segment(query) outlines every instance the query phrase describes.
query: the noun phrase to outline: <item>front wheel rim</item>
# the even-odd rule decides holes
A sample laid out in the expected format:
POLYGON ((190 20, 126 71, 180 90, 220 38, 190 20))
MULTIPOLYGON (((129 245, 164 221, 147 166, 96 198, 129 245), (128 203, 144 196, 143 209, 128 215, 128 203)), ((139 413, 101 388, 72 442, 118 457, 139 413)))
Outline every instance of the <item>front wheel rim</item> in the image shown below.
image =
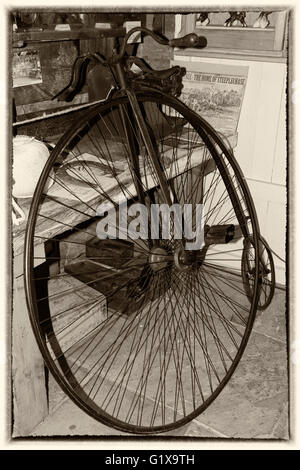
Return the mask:
MULTIPOLYGON (((100 407, 96 407, 94 403, 90 403, 90 398, 83 393, 79 394, 72 389, 70 383, 62 376, 61 372, 53 363, 53 358, 49 352, 49 345, 47 345, 41 331, 41 326, 37 324, 36 302, 34 288, 32 285, 33 269, 32 259, 34 254, 33 244, 33 240, 35 236, 35 222, 37 210, 31 210, 27 235, 25 259, 26 273, 25 273, 27 297, 34 331, 43 354, 50 369, 64 390, 82 409, 95 418, 105 423, 123 431, 138 433, 146 433, 163 432, 180 426, 188 422, 204 410, 215 399, 229 379, 237 365, 247 342, 253 324, 256 308, 254 303, 258 300, 252 297, 252 304, 246 322, 242 339, 239 343, 236 356, 231 362, 230 368, 227 366, 226 374, 212 390, 203 402, 201 406, 193 406, 193 410, 181 418, 179 408, 168 423, 165 418, 162 418, 162 423, 158 425, 153 421, 149 426, 144 426, 141 421, 137 424, 133 424, 129 422, 116 419, 113 414, 107 413, 100 407)), ((208 304, 207 293, 211 288, 209 286, 212 281, 208 281, 207 279, 212 279, 212 274, 217 268, 212 261, 203 267, 201 272, 193 272, 193 275, 205 285, 206 294, 202 299, 202 305, 208 304), (204 271, 206 274, 206 281, 204 278, 204 271)), ((180 273, 174 281, 174 285, 188 286, 191 282, 192 270, 186 272, 180 273)), ((174 395, 174 403, 182 400, 182 409, 183 407, 184 399, 179 398, 182 393, 181 386, 177 385, 178 389, 174 395)), ((184 345, 181 345, 179 356, 185 359, 191 354, 184 345)), ((216 335, 212 327, 213 323, 209 323, 206 327, 206 335, 210 331, 212 340, 216 340, 216 335)), ((195 373, 193 379, 189 379, 189 389, 195 389, 198 379, 195 373)), ((181 340, 192 334, 190 329, 182 327, 181 340)), ((190 298, 186 299, 184 303, 186 309, 193 302, 191 292, 195 293, 195 286, 190 292, 190 298)), ((159 406, 155 409, 162 408, 167 412, 167 406, 163 404, 163 392, 159 392, 160 395, 159 406)), ((257 239, 257 228, 254 214, 252 214, 254 234, 254 238, 257 239)), ((203 364, 207 363, 207 368, 213 372, 213 367, 208 359, 203 358, 203 364)), ((166 326, 170 317, 166 316, 166 318, 161 320, 160 326, 166 326)), ((225 350, 219 353, 225 365, 225 350)), ((195 391, 191 393, 191 401, 195 401, 196 394, 195 391)), ((37 193, 42 193, 42 187, 47 178, 45 180, 43 184, 39 186, 37 193)), ((174 305, 176 316, 181 323, 178 311, 174 305)), ((191 371, 195 367, 196 359, 194 358, 194 365, 190 366, 189 375, 191 371)), ((225 321, 223 328, 224 332, 229 325, 225 321)), ((201 395, 201 386, 198 385, 198 395, 201 395)), ((183 375, 183 369, 181 368, 179 374, 183 375)), ((252 211, 250 202, 248 210, 252 211)), ((230 278, 234 280, 234 272, 230 278)), ((165 341, 163 337, 161 335, 160 340, 165 341)), ((219 343, 217 348, 223 348, 219 343)), ((172 326, 175 337, 175 328, 172 326)), ((239 181, 240 175, 235 180, 239 181)), ((210 135, 210 141, 214 136, 210 135)), ((179 381, 183 383, 183 377, 179 381)), ((181 109, 180 104, 176 107, 181 109)), ((219 148, 217 143, 215 148, 219 148)), ((200 337, 198 331, 198 341, 200 337)), ((181 414, 185 411, 181 409, 181 414)), ((173 322, 176 321, 173 316, 173 322)), ((209 378, 207 382, 209 387, 209 378)), ((164 287, 167 289, 168 284, 164 287)), ((209 259, 213 260, 213 256, 209 259)), ((248 198, 248 193, 245 193, 248 198)))

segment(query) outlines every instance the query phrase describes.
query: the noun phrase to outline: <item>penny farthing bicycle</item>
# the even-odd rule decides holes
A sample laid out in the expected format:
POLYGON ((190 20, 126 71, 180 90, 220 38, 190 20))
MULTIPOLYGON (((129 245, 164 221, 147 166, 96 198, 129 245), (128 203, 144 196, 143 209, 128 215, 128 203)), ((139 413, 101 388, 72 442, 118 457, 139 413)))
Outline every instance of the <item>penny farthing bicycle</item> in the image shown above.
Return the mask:
POLYGON ((103 65, 115 81, 114 89, 107 101, 91 105, 72 128, 62 136, 53 150, 42 173, 33 198, 28 221, 25 246, 25 286, 32 328, 47 367, 63 390, 81 409, 100 422, 125 432, 147 434, 165 432, 184 425, 205 410, 219 394, 232 375, 245 349, 258 308, 263 308, 271 301, 275 282, 272 255, 260 234, 254 205, 245 180, 231 149, 208 123, 177 98, 182 88, 181 79, 186 71, 178 66, 154 72, 140 58, 125 56, 125 46, 132 33, 142 31, 161 44, 180 47, 205 47, 206 39, 192 34, 180 39, 167 40, 144 28, 135 28, 126 34, 122 47, 108 61, 98 53, 79 58, 75 64, 72 82, 59 97, 71 101, 81 80, 87 62, 93 60, 103 65), (202 204, 203 243, 195 249, 188 248, 186 237, 177 238, 171 216, 169 237, 163 237, 163 216, 159 214, 156 237, 150 230, 153 204, 163 204, 168 208, 175 204, 182 209, 189 203, 193 208, 188 216, 184 213, 181 220, 189 220, 196 231, 195 206, 202 204), (134 224, 133 209, 138 203, 149 209, 139 238, 126 234, 119 204, 120 199, 134 224), (100 239, 96 228, 114 213, 115 238, 100 239), (109 204, 107 212, 96 212, 101 203, 109 204), (45 248, 44 259, 38 250, 42 242, 45 248), (131 71, 133 63, 139 68, 138 72, 131 71))

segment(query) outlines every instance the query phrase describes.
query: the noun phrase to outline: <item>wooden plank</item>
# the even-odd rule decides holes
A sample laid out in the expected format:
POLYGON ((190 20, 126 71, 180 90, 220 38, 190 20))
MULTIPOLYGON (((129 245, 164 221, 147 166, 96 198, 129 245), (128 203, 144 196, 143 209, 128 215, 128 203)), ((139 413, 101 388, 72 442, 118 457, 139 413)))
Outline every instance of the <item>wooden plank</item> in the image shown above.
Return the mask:
MULTIPOLYGON (((61 108, 65 108, 67 103, 60 101, 48 100, 44 101, 32 103, 20 105, 16 107, 17 114, 19 120, 21 115, 26 115, 27 120, 31 117, 35 117, 35 115, 40 115, 41 112, 52 109, 55 111, 61 108)), ((88 102, 88 93, 80 93, 74 97, 71 104, 69 104, 70 108, 76 105, 86 103, 88 102)))
POLYGON ((77 107, 76 105, 73 109, 68 109, 66 113, 59 114, 58 115, 59 111, 50 115, 51 116, 33 118, 32 121, 30 119, 19 122, 13 127, 18 129, 18 134, 25 135, 30 135, 34 136, 38 139, 43 140, 52 140, 52 136, 62 135, 66 131, 73 125, 76 125, 77 122, 85 116, 87 112, 87 108, 80 108, 81 104, 77 107))
POLYGON ((223 58, 237 60, 250 60, 258 62, 286 62, 286 51, 276 51, 272 50, 268 51, 264 50, 255 50, 257 51, 249 50, 232 49, 222 48, 211 48, 207 47, 207 48, 201 50, 191 49, 186 49, 183 51, 176 50, 175 55, 176 61, 180 56, 189 57, 198 57, 219 58, 223 58))
POLYGON ((181 37, 189 33, 194 32, 195 28, 197 14, 196 13, 192 13, 187 15, 182 15, 181 28, 181 29, 178 36, 181 37))
POLYGON ((262 29, 249 26, 245 27, 241 26, 235 26, 227 27, 223 25, 213 25, 211 24, 207 26, 202 26, 198 28, 196 28, 197 32, 201 31, 205 33, 203 34, 205 35, 207 31, 217 31, 217 30, 226 32, 235 31, 233 32, 241 31, 244 33, 246 33, 250 31, 255 32, 266 32, 270 33, 275 31, 275 28, 270 26, 267 28, 262 28, 262 29))
MULTIPOLYGON (((26 436, 47 416, 48 412, 47 394, 46 389, 44 362, 40 353, 32 331, 28 315, 23 284, 24 280, 22 275, 14 281, 13 311, 12 326, 12 371, 13 393, 13 437, 26 436)), ((15 264, 23 263, 23 258, 19 256, 15 260, 15 264)))
POLYGON ((205 27, 207 28, 195 29, 196 34, 205 36, 207 40, 207 45, 212 48, 235 49, 243 49, 256 51, 257 50, 262 50, 264 51, 273 50, 273 48, 275 33, 274 29, 243 28, 235 27, 228 28, 224 27, 205 27))
POLYGON ((13 42, 21 41, 30 42, 36 41, 40 42, 45 41, 53 41, 57 42, 58 41, 95 38, 96 39, 107 37, 115 37, 124 36, 125 32, 125 28, 98 29, 100 28, 82 28, 68 31, 47 30, 39 31, 17 32, 13 33, 13 42))
MULTIPOLYGON (((52 357, 55 358, 55 354, 60 355, 62 351, 68 351, 69 356, 70 350, 75 345, 76 349, 80 346, 78 342, 81 337, 83 342, 86 341, 88 336, 92 333, 96 331, 103 321, 107 319, 107 313, 106 298, 101 294, 93 289, 88 285, 83 288, 83 284, 74 278, 67 277, 65 284, 71 284, 67 287, 71 290, 70 294, 66 293, 59 303, 59 312, 63 310, 62 304, 66 305, 66 312, 55 317, 55 307, 50 315, 53 316, 52 325, 55 336, 55 343, 52 336, 51 337, 49 350, 53 349, 52 357), (77 299, 77 303, 70 311, 71 299, 77 299), (85 298, 84 307, 82 307, 82 298, 85 298), (87 305, 86 298, 91 299, 87 305), (76 286, 78 290, 76 294, 76 286)), ((49 295, 54 291, 56 296, 59 293, 57 279, 53 279, 51 283, 53 291, 50 289, 49 295)), ((66 290, 64 285, 64 291, 66 290)))
MULTIPOLYGON (((278 254, 284 260, 286 256, 286 216, 287 214, 286 209, 287 195, 285 186, 283 186, 247 178, 247 182, 254 201, 255 206, 259 222, 261 235, 263 235, 274 252, 278 254)), ((276 283, 284 285, 286 281, 285 277, 286 265, 274 255, 275 272, 276 276, 276 283)))
POLYGON ((286 86, 286 74, 284 74, 284 83, 282 87, 281 100, 278 123, 277 133, 272 173, 271 180, 272 184, 286 185, 287 171, 287 129, 286 122, 287 116, 286 103, 287 99, 286 86))

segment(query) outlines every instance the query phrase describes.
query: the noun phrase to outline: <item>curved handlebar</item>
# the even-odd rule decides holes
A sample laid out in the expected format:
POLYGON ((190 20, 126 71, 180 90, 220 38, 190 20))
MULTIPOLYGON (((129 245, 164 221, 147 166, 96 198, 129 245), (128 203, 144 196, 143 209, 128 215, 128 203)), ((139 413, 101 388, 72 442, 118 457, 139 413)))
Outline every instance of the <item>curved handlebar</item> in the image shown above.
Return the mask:
POLYGON ((149 29, 144 27, 136 27, 132 29, 125 35, 124 40, 119 53, 112 57, 109 61, 111 63, 116 63, 120 61, 123 57, 125 53, 125 49, 129 39, 131 35, 138 31, 143 32, 151 36, 154 40, 160 44, 164 45, 168 45, 172 47, 180 47, 184 48, 193 47, 199 47, 203 48, 207 45, 207 41, 205 37, 197 35, 193 33, 188 34, 180 38, 174 39, 168 39, 158 35, 149 29))
POLYGON ((192 47, 206 47, 207 43, 206 37, 202 36, 198 36, 194 33, 190 33, 180 38, 174 39, 169 40, 169 45, 173 47, 181 47, 185 48, 192 47))
POLYGON ((207 42, 205 37, 197 36, 196 34, 192 33, 180 38, 170 40, 161 36, 146 28, 142 27, 137 27, 132 29, 125 35, 124 40, 119 53, 114 55, 107 60, 98 53, 89 53, 78 57, 74 63, 71 81, 68 86, 55 95, 52 99, 56 98, 60 101, 71 101, 84 84, 85 75, 88 63, 92 58, 104 65, 112 65, 120 63, 125 53, 125 49, 130 36, 134 33, 140 31, 149 35, 157 42, 163 45, 168 45, 172 47, 181 47, 185 48, 190 47, 206 47, 207 42))

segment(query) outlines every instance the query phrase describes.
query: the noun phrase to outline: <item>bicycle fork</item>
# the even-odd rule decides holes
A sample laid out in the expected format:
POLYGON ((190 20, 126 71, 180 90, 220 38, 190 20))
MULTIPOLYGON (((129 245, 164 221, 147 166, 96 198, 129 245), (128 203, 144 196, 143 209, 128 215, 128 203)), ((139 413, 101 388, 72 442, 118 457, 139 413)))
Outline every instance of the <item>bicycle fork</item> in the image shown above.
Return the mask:
POLYGON ((134 93, 130 90, 126 89, 126 92, 136 121, 148 154, 153 165, 154 166, 159 183, 165 201, 168 205, 172 205, 173 202, 170 195, 170 190, 163 173, 158 157, 157 153, 154 147, 146 125, 145 120, 143 116, 136 97, 134 93))

